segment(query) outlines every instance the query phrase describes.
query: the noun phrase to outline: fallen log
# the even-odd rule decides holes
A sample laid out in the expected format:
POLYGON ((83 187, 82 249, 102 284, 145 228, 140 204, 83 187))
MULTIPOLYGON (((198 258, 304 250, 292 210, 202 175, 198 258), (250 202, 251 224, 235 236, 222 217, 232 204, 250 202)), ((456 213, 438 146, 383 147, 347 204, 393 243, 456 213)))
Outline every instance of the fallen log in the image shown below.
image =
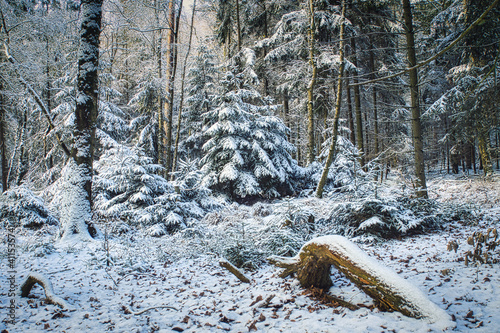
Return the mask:
POLYGON ((23 284, 21 284, 20 293, 21 297, 28 297, 30 292, 35 284, 39 284, 44 290, 47 303, 53 304, 59 306, 63 309, 68 309, 69 307, 65 300, 59 297, 54 294, 53 287, 49 279, 38 273, 31 272, 27 277, 23 284))
POLYGON ((355 244, 342 236, 332 235, 315 238, 304 245, 296 256, 292 258, 275 256, 268 258, 271 263, 286 270, 279 276, 286 277, 294 273, 303 288, 314 287, 326 290, 333 285, 330 276, 330 269, 332 265, 341 272, 351 281, 375 301, 376 305, 382 310, 389 311, 397 311, 407 316, 415 318, 424 318, 432 322, 440 324, 441 328, 456 327, 448 314, 434 303, 415 286, 401 277, 394 271, 384 266, 374 259, 370 257, 355 244))

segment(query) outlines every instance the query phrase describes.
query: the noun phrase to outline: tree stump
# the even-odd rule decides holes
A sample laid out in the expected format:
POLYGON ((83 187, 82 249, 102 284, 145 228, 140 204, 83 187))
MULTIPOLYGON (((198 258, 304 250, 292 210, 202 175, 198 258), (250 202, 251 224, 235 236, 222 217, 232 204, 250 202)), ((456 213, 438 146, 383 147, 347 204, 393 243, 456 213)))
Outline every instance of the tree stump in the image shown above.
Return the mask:
POLYGON ((343 236, 333 235, 315 238, 304 245, 296 256, 292 258, 274 256, 267 259, 272 263, 279 267, 285 268, 285 271, 279 276, 284 277, 295 274, 301 285, 306 288, 313 286, 319 288, 328 289, 333 285, 330 276, 330 269, 332 265, 335 267, 369 296, 374 299, 376 304, 381 310, 390 311, 397 311, 407 316, 415 318, 425 318, 432 322, 440 323, 445 327, 454 327, 455 325, 448 314, 434 303, 415 286, 401 277, 397 273, 381 264, 376 260, 370 257, 355 244, 343 236))

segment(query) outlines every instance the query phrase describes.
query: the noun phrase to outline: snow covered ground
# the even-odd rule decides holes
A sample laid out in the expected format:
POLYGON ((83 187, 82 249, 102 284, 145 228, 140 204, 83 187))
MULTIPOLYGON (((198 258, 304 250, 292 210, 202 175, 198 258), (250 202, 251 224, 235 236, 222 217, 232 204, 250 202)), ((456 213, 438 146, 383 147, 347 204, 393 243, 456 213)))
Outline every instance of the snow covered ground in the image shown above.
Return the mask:
MULTIPOLYGON (((79 244, 53 242, 57 227, 50 226, 38 232, 19 230, 15 234, 17 247, 15 283, 20 284, 30 271, 38 272, 49 278, 54 287, 54 293, 67 301, 71 308, 65 311, 44 302, 43 288, 35 286, 29 298, 8 297, 9 269, 6 254, 1 257, 0 293, 1 319, 7 318, 10 302, 14 298, 16 325, 0 322, 1 332, 133 332, 299 332, 419 332, 440 331, 439 327, 424 320, 412 319, 397 313, 382 312, 371 307, 372 301, 336 271, 332 270, 333 285, 329 292, 352 303, 368 305, 356 311, 329 306, 309 297, 294 278, 281 279, 278 275, 281 269, 265 264, 245 273, 251 280, 250 284, 242 283, 228 271, 219 266, 219 257, 214 253, 200 253, 204 245, 178 239, 174 242, 167 237, 153 238, 141 233, 128 233, 109 240, 109 256, 104 238, 79 244), (106 266, 108 257, 112 262, 110 266, 106 266)), ((359 244, 367 253, 395 271, 426 294, 429 298, 456 320, 456 331, 500 332, 499 264, 465 265, 463 261, 458 261, 464 251, 472 248, 465 241, 474 231, 485 231, 490 227, 498 228, 500 224, 500 182, 471 177, 434 176, 429 182, 431 197, 441 201, 467 203, 476 213, 476 220, 466 225, 459 221, 446 225, 442 231, 372 244, 359 244), (461 245, 456 253, 447 251, 447 244, 454 239, 461 245)), ((261 217, 251 215, 252 207, 234 205, 217 217, 231 223, 258 221, 261 217)), ((326 216, 336 198, 332 197, 320 200, 310 198, 294 199, 296 204, 304 206, 318 217, 326 216)), ((6 253, 7 243, 0 244, 2 254, 6 253)), ((7 230, 1 230, 1 238, 7 240, 7 230)), ((274 210, 272 204, 266 209, 274 210)), ((496 258, 500 257, 496 248, 496 258)))

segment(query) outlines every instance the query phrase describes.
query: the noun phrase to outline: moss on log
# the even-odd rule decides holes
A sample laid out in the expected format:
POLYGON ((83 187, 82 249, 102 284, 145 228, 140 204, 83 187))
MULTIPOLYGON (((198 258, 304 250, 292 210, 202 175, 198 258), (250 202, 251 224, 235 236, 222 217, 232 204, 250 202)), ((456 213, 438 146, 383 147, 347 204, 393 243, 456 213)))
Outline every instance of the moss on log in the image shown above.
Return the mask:
POLYGON ((389 311, 397 311, 409 317, 429 319, 433 322, 446 322, 443 326, 448 327, 454 326, 448 314, 431 301, 420 290, 393 271, 369 256, 356 245, 344 237, 335 235, 316 238, 305 244, 294 259, 274 256, 267 260, 279 267, 286 268, 280 276, 285 277, 295 273, 301 285, 306 288, 313 287, 327 290, 333 285, 330 276, 330 269, 332 265, 341 272, 351 281, 375 301, 376 305, 382 310, 389 311))

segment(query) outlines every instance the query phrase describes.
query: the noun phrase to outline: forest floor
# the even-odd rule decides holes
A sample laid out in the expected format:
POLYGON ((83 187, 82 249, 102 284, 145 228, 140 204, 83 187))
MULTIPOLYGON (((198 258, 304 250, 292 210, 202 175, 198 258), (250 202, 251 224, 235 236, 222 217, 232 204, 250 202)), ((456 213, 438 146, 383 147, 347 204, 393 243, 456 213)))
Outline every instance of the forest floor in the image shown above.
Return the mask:
MULTIPOLYGON (((332 269, 333 286, 329 292, 350 302, 367 306, 354 311, 322 303, 301 287, 293 277, 283 279, 278 276, 280 269, 264 263, 245 273, 252 283, 242 283, 228 271, 219 266, 219 257, 212 253, 196 253, 201 246, 189 252, 180 243, 168 244, 168 236, 156 239, 140 233, 74 244, 54 242, 57 227, 48 227, 38 232, 17 230, 15 235, 17 244, 15 283, 19 286, 30 272, 37 272, 46 276, 53 284, 55 294, 63 298, 71 307, 67 311, 45 302, 42 287, 34 286, 29 298, 8 297, 9 271, 6 253, 6 242, 1 243, 0 308, 0 331, 5 332, 176 332, 419 332, 440 331, 435 325, 424 320, 413 319, 396 312, 382 312, 372 306, 373 302, 340 274, 332 269), (16 325, 5 323, 12 298, 15 304, 16 325), (108 267, 107 258, 113 262, 108 267)), ((443 202, 453 202, 469 205, 475 212, 475 221, 467 223, 459 221, 445 225, 440 231, 370 244, 358 244, 361 248, 422 290, 434 302, 455 319, 457 327, 454 331, 500 332, 500 276, 498 272, 500 263, 466 266, 462 258, 464 251, 471 249, 465 240, 474 232, 500 227, 500 176, 490 181, 477 176, 456 176, 435 174, 429 177, 430 197, 443 202), (454 239, 460 246, 457 253, 447 251, 447 244, 454 239)), ((326 214, 335 197, 324 199, 306 198, 292 199, 320 216, 326 214)), ((253 219, 250 206, 233 206, 221 213, 226 220, 253 219)), ((0 239, 7 239, 6 230, 1 230, 0 239)), ((493 258, 500 258, 498 247, 493 258)))

